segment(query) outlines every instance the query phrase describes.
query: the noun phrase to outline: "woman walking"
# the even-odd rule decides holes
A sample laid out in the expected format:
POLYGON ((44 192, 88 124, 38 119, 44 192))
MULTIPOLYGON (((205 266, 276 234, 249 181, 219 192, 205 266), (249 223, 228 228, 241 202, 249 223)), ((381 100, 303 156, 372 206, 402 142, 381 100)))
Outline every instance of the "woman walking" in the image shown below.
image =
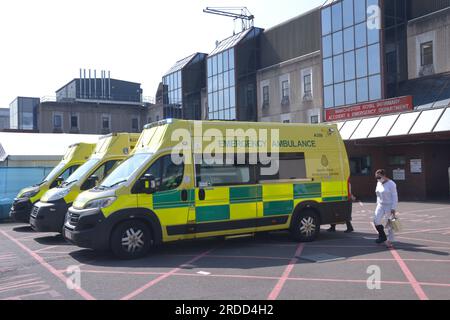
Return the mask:
MULTIPOLYGON (((377 202, 377 206, 375 211, 374 222, 375 227, 378 232, 379 236, 375 243, 379 244, 384 243, 388 240, 384 229, 383 222, 384 219, 389 219, 390 215, 395 215, 397 209, 398 201, 398 196, 396 184, 392 180, 387 177, 384 169, 380 169, 376 171, 375 176, 378 182, 376 188, 377 202)), ((391 243, 386 243, 389 245, 391 243)))

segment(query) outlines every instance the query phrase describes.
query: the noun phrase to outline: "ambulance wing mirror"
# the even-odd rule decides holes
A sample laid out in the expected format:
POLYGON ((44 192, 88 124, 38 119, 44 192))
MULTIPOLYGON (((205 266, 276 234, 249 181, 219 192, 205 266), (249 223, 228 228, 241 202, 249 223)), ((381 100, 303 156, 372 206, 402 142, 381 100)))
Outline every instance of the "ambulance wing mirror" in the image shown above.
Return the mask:
POLYGON ((53 183, 50 185, 50 189, 55 187, 59 187, 64 181, 64 178, 61 176, 59 176, 59 177, 55 179, 53 183))
POLYGON ((155 177, 151 174, 146 174, 139 180, 141 180, 142 186, 142 190, 147 194, 151 194, 155 192, 156 190, 156 181, 155 177))
POLYGON ((97 184, 99 180, 99 177, 95 175, 93 175, 89 177, 87 181, 88 187, 88 189, 94 188, 97 184))
POLYGON ((64 183, 64 177, 63 176, 59 176, 56 180, 56 182, 58 186, 62 184, 63 181, 64 183))

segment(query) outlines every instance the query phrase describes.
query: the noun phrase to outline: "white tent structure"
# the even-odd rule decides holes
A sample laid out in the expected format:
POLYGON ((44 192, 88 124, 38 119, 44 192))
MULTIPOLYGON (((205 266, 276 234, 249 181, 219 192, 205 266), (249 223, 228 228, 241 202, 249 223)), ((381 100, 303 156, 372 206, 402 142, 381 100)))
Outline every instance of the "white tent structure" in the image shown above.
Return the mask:
POLYGON ((61 159, 70 145, 81 142, 90 143, 97 143, 99 135, 58 134, 28 133, 20 133, 0 132, 0 167, 52 167, 58 163, 61 159))

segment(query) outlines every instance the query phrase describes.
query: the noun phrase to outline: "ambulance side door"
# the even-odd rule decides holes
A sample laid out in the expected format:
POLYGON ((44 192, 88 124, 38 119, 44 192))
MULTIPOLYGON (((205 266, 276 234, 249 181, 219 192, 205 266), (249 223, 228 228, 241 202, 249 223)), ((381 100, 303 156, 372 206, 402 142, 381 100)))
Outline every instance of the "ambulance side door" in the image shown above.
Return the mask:
POLYGON ((172 161, 170 154, 161 156, 149 166, 149 168, 140 177, 150 174, 155 178, 156 187, 152 194, 148 194, 141 192, 137 192, 138 207, 151 209, 157 216, 160 221, 164 238, 172 237, 172 240, 185 238, 189 211, 193 204, 193 191, 184 187, 184 176, 186 172, 185 167, 185 163, 177 164, 172 161))

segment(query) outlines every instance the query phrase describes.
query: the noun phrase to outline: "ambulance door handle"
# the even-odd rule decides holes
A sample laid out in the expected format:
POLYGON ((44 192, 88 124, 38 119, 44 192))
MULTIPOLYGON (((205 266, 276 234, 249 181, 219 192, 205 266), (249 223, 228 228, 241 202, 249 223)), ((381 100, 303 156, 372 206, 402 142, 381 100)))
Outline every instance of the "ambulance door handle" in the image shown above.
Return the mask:
POLYGON ((182 190, 181 193, 181 199, 184 203, 185 202, 188 200, 188 194, 187 190, 182 190))
POLYGON ((199 200, 203 201, 204 199, 205 201, 206 195, 205 189, 199 189, 199 200))

